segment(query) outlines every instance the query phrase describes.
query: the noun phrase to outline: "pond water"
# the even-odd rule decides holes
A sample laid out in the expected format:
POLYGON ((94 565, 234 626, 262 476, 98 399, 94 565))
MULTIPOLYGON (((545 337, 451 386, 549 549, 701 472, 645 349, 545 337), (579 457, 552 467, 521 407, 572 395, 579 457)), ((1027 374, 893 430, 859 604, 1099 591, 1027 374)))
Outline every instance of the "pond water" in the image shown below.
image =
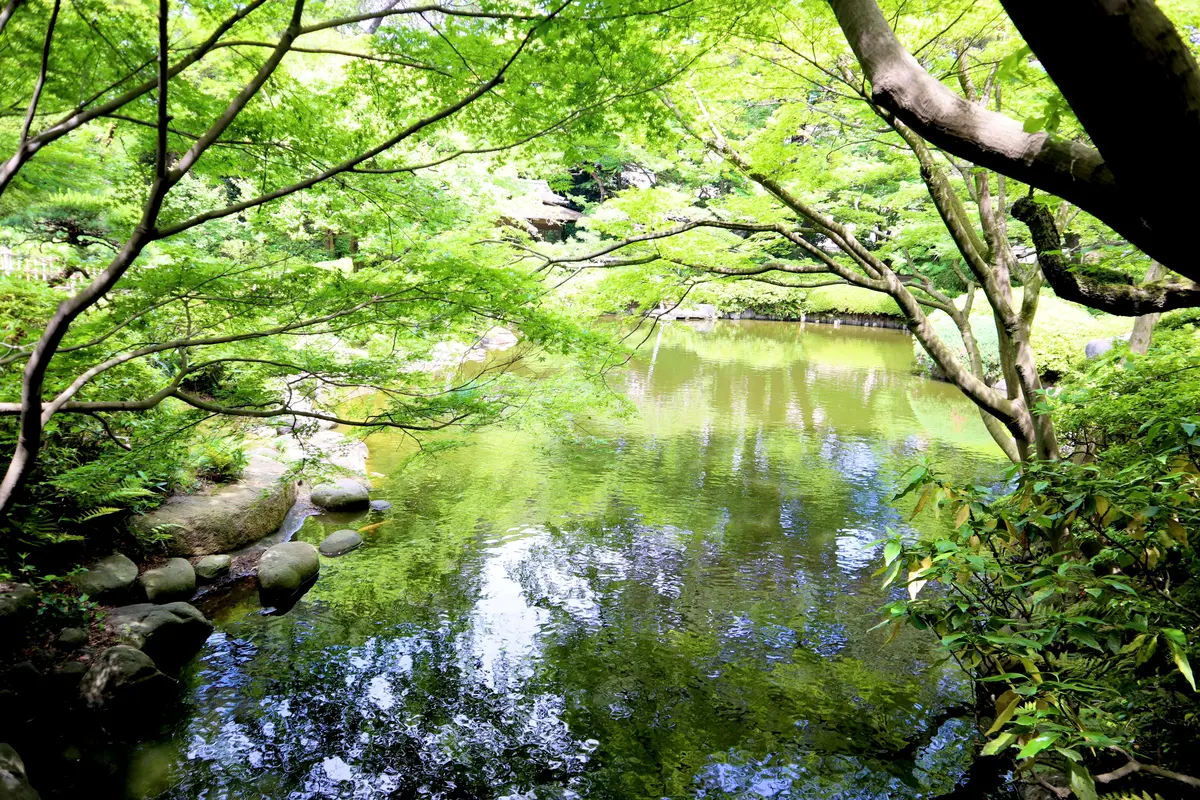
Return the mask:
MULTIPOLYGON (((409 444, 386 434, 370 440, 372 470, 386 475, 373 494, 396 505, 358 551, 324 563, 316 586, 285 616, 263 616, 254 596, 223 610, 216 631, 184 678, 183 710, 158 739, 139 745, 122 780, 131 797, 222 798, 417 797, 421 798, 928 797, 947 791, 966 767, 966 725, 943 712, 967 694, 961 676, 937 661, 930 639, 906 633, 887 646, 877 630, 879 540, 888 526, 920 535, 890 498, 901 473, 925 456, 954 478, 992 481, 1004 466, 973 408, 952 387, 912 375, 911 339, 897 331, 782 323, 722 322, 706 326, 670 325, 612 383, 636 403, 638 414, 615 423, 596 423, 600 441, 579 446, 539 432, 494 430, 406 470, 409 444)), ((342 516, 311 518, 297 536, 315 543, 334 528, 365 526, 375 520, 342 516)))

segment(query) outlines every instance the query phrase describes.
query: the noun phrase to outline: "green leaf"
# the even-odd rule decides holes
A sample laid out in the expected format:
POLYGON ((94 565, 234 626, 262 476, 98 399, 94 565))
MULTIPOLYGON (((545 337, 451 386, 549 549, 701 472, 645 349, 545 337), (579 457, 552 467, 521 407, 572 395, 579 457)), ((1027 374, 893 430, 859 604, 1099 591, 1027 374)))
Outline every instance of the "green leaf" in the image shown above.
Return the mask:
POLYGON ((1060 737, 1060 733, 1056 731, 1051 731, 1037 736, 1026 743, 1017 754, 1017 759, 1024 759, 1034 757, 1043 750, 1050 746, 1060 737))
POLYGON ((899 540, 894 539, 886 542, 884 549, 884 559, 886 565, 890 565, 900 555, 902 548, 901 544, 899 540))
POLYGON ((982 748, 981 754, 984 756, 993 756, 1003 751, 1017 741, 1018 734, 1010 732, 1004 734, 989 742, 982 748))
POLYGON ((1097 800, 1097 794, 1094 781, 1087 769, 1082 765, 1069 760, 1067 764, 1069 775, 1069 786, 1074 795, 1082 800, 1097 800))
POLYGON ((1012 717, 1016 711, 1022 700, 1021 696, 1010 690, 1001 695, 997 702, 998 713, 993 724, 985 734, 989 736, 1001 729, 1012 717))
POLYGON ((1180 645, 1172 638, 1168 638, 1168 644, 1175 663, 1180 672, 1185 678, 1195 693, 1197 689, 1192 670, 1184 648, 1180 645))

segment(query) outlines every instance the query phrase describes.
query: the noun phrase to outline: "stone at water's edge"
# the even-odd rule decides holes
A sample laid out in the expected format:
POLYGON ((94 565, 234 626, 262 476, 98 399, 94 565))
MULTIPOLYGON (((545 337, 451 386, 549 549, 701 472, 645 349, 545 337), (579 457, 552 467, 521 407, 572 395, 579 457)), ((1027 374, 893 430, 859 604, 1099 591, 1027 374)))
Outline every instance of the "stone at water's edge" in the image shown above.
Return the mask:
POLYGON ((196 556, 229 551, 257 541, 277 530, 295 501, 296 491, 294 481, 285 478, 286 466, 262 455, 252 455, 241 479, 234 483, 214 488, 201 494, 172 496, 159 508, 134 520, 135 527, 146 535, 159 528, 173 537, 167 544, 167 554, 177 556, 196 556))
POLYGON ((170 669, 181 666, 195 655, 212 632, 213 626, 200 611, 183 601, 160 605, 145 603, 117 608, 111 611, 105 621, 123 644, 142 651, 157 664, 170 669))
POLYGON ((307 542, 291 541, 272 546, 263 555, 259 563, 258 572, 259 583, 264 592, 275 594, 294 592, 319 573, 320 566, 317 549, 307 542))
POLYGON ((0 800, 39 800, 39 794, 33 789, 28 780, 23 762, 14 749, 6 743, 0 743, 0 800))
POLYGON ((330 557, 339 556, 357 548, 362 544, 363 540, 360 534, 353 530, 346 529, 336 531, 324 539, 318 547, 321 554, 330 557))
POLYGON ((37 604, 36 594, 32 588, 25 584, 12 584, 0 583, 0 634, 6 634, 20 630, 23 622, 33 614, 37 604))
POLYGON ((196 575, 200 580, 210 581, 229 571, 232 563, 232 557, 226 554, 206 556, 199 560, 195 566, 196 575))
POLYGON ((366 509, 369 503, 369 493, 367 488, 358 482, 348 479, 340 479, 332 483, 321 484, 313 488, 311 495, 313 504, 324 509, 336 511, 366 509))
POLYGON ((170 686, 170 679, 158 670, 153 660, 141 650, 125 645, 116 645, 105 650, 96 658, 80 683, 80 695, 88 705, 94 708, 114 709, 119 708, 132 710, 156 697, 170 686))
POLYGON ((196 574, 191 564, 184 558, 170 558, 163 566, 147 571, 140 576, 139 581, 150 603, 168 603, 187 600, 194 594, 196 586, 196 574))
POLYGON ((122 554, 116 554, 100 560, 85 571, 71 578, 72 582, 80 592, 94 598, 99 598, 121 594, 128 591, 138 576, 138 569, 134 562, 122 554))

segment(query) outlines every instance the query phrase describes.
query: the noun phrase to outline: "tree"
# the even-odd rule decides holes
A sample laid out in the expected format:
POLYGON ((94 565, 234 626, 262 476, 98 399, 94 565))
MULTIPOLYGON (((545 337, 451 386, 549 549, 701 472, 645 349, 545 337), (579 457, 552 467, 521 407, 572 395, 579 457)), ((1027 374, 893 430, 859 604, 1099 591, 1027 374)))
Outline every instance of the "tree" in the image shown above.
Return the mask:
MULTIPOLYGON (((141 412, 173 399, 209 413, 268 418, 282 414, 360 425, 424 429, 453 424, 480 407, 481 396, 433 392, 411 408, 399 368, 383 372, 400 383, 386 387, 335 358, 284 357, 276 343, 285 338, 364 330, 375 319, 392 327, 424 325, 399 310, 440 301, 450 309, 422 312, 443 329, 464 314, 525 322, 530 335, 550 343, 563 331, 526 315, 537 295, 520 277, 469 270, 477 285, 451 287, 449 264, 457 257, 422 242, 397 255, 390 239, 368 254, 385 268, 370 277, 324 280, 300 302, 293 270, 271 273, 281 253, 263 242, 286 243, 322 212, 362 222, 364 199, 384 226, 397 222, 386 204, 416 200, 422 189, 414 174, 461 158, 518 147, 620 102, 632 102, 675 71, 636 47, 643 34, 683 23, 657 15, 657 7, 561 4, 545 11, 417 5, 343 14, 327 3, 316 21, 306 14, 304 0, 281 4, 255 0, 228 13, 179 14, 164 1, 114 12, 99 4, 6 7, 2 35, 13 44, 3 57, 13 80, 6 106, 24 109, 0 139, 13 152, 0 169, 0 204, 33 217, 52 241, 62 231, 45 220, 62 213, 63 199, 85 194, 104 211, 88 217, 79 270, 90 277, 83 289, 58 303, 35 337, 11 341, 0 365, 22 369, 19 399, 0 404, 0 413, 19 420, 13 455, 0 488, 0 510, 7 510, 34 467, 45 430, 57 415, 141 412), (264 381, 297 373, 377 387, 397 404, 386 411, 352 419, 259 398, 251 407, 206 400, 185 387, 200 372, 230 361, 268 369, 264 381), (104 375, 166 357, 171 363, 160 385, 140 396, 83 398, 104 375), (87 135, 137 151, 129 161, 81 144, 87 135), (209 269, 160 269, 171 260, 209 261, 209 269), (250 342, 276 352, 225 352, 250 342), (244 240, 239 252, 218 241, 223 234, 244 240), (202 348, 223 349, 219 358, 196 359, 202 348), (280 218, 252 214, 270 203, 280 218), (284 202, 305 193, 312 207, 284 202), (378 27, 380 21, 413 20, 413 24, 378 27), (420 284, 433 271, 442 285, 420 284), (485 134, 484 145, 471 145, 470 135, 485 134), (379 32, 364 36, 363 23, 379 32)), ((435 204, 407 213, 412 234, 437 219, 435 204)))
MULTIPOLYGON (((992 436, 1013 461, 1059 457, 1052 422, 1043 409, 1041 376, 1030 340, 1043 278, 1037 264, 1019 262, 1014 253, 1006 220, 1009 190, 1003 177, 939 154, 905 123, 873 101, 859 77, 839 60, 838 47, 822 51, 822 30, 810 17, 799 31, 787 25, 744 26, 735 46, 742 58, 723 51, 713 61, 724 64, 722 78, 708 81, 723 107, 720 115, 738 127, 740 142, 733 142, 717 123, 717 115, 695 91, 688 110, 667 93, 663 97, 681 129, 712 156, 720 158, 746 187, 744 199, 735 195, 697 207, 682 198, 619 206, 626 215, 624 222, 600 228, 623 239, 600 248, 565 254, 529 253, 549 267, 625 267, 657 263, 671 266, 687 284, 715 275, 800 289, 839 282, 888 295, 900 308, 909 329, 945 375, 979 406, 992 436), (874 215, 862 208, 863 186, 831 185, 814 150, 844 151, 845 136, 859 137, 860 157, 892 164, 892 177, 904 170, 925 189, 924 208, 917 212, 915 200, 888 187, 874 215), (909 229, 935 213, 948 249, 965 268, 959 285, 967 290, 963 305, 957 305, 903 246, 886 244, 895 238, 911 244, 909 229), (1003 387, 991 386, 969 316, 976 286, 991 309, 999 343, 1003 387), (938 336, 927 315, 934 309, 952 318, 967 357, 963 360, 938 336), (771 115, 763 126, 746 121, 746 108, 753 103, 765 103, 771 115), (824 183, 825 208, 815 200, 805 181, 824 183), (760 82, 770 86, 768 97, 747 96, 746 87, 760 82), (818 276, 817 281, 785 279, 789 275, 818 276), (775 87, 789 85, 791 101, 775 87), (967 204, 974 206, 977 222, 967 215, 967 204), (691 244, 673 243, 687 234, 691 244), (669 228, 664 221, 686 219, 669 228), (825 209, 839 206, 839 216, 825 209)), ((998 90, 994 68, 981 89, 975 86, 979 65, 947 47, 938 51, 942 64, 959 76, 966 103, 984 107, 998 90)))
MULTIPOLYGON (((1000 112, 966 102, 933 76, 900 43, 874 0, 832 0, 831 5, 871 87, 872 98, 919 134, 947 152, 1059 196, 1099 218, 1160 263, 1194 280, 1200 275, 1193 262, 1186 206, 1172 200, 1175 185, 1200 177, 1200 159, 1193 144, 1200 136, 1200 71, 1193 54, 1164 12, 1150 0, 1113 5, 1092 0, 1056 3, 1052 7, 1014 0, 1002 4, 1092 140, 1092 145, 1058 138, 1051 132, 1034 130, 1000 112), (1152 134, 1154 142, 1130 133, 1128 120, 1135 120, 1152 134)), ((1064 270, 1047 270, 1046 276, 1060 294, 1114 313, 1136 315, 1198 305, 1200 297, 1192 286, 1179 291, 1168 285, 1113 290, 1064 270)))

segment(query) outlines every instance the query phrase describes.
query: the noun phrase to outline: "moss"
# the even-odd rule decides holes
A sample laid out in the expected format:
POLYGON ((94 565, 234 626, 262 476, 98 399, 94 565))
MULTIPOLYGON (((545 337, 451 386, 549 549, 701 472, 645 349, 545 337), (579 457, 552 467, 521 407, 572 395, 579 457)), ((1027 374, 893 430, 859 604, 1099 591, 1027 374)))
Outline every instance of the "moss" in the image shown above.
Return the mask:
MULTIPOLYGON (((1043 377, 1053 379, 1085 361, 1085 346, 1089 340, 1123 335, 1132 329, 1133 319, 1103 314, 1095 316, 1084 307, 1061 299, 1043 290, 1033 328, 1032 342, 1039 370, 1043 377)), ((970 316, 971 326, 979 345, 988 380, 997 380, 1000 376, 998 337, 991 309, 982 292, 977 291, 970 316)), ((939 337, 955 352, 962 364, 967 365, 967 357, 957 328, 947 314, 937 311, 928 317, 939 337)), ((921 368, 932 371, 935 364, 914 338, 914 351, 921 368)), ((1014 289, 1014 303, 1021 303, 1021 291, 1014 289)), ((963 300, 960 296, 955 302, 961 307, 963 300)))

